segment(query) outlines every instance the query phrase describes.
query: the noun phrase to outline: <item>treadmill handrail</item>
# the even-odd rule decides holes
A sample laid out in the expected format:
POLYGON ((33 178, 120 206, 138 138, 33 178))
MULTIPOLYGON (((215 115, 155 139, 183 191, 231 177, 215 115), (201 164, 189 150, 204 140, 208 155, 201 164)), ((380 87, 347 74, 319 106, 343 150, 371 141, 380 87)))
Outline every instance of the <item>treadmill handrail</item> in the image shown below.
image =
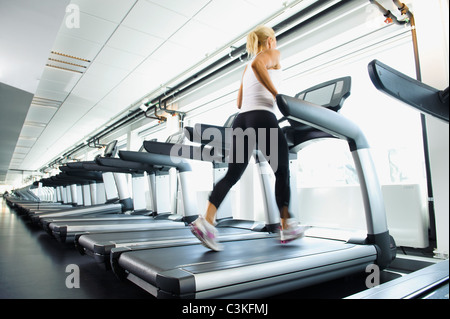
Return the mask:
POLYGON ((338 113, 318 105, 299 99, 283 95, 277 95, 277 100, 278 106, 282 114, 289 119, 298 121, 304 123, 342 139, 347 140, 351 150, 358 176, 363 199, 369 243, 374 243, 379 249, 379 253, 377 263, 382 268, 386 267, 395 257, 395 244, 393 238, 389 235, 389 231, 387 225, 387 220, 381 188, 370 152, 370 148, 365 136, 359 127, 355 123, 338 113))
POLYGON ((149 153, 154 154, 168 155, 192 160, 207 161, 213 162, 216 161, 222 161, 222 156, 204 156, 209 154, 210 149, 208 149, 202 146, 182 144, 176 143, 163 143, 155 141, 144 141, 145 150, 149 153), (169 154, 167 154, 167 149, 171 150, 169 154))
POLYGON ((120 168, 130 170, 130 172, 134 173, 145 172, 143 171, 150 172, 150 173, 155 171, 155 168, 152 166, 147 164, 130 161, 126 161, 122 159, 118 158, 106 157, 97 157, 96 160, 97 163, 102 166, 120 168))
POLYGON ((433 116, 448 123, 449 117, 448 90, 446 98, 442 98, 444 92, 425 84, 406 75, 384 64, 377 60, 372 60, 368 66, 369 75, 375 87, 380 91, 415 108, 424 114, 428 114, 433 116))
POLYGON ((364 135, 359 127, 354 123, 339 113, 318 105, 296 98, 280 94, 276 98, 280 112, 287 118, 303 123, 328 133, 332 135, 345 140, 349 143, 351 151, 368 148, 370 147, 364 135))
POLYGON ((183 158, 175 158, 169 155, 154 154, 146 152, 125 151, 121 150, 119 153, 119 157, 123 159, 128 161, 132 161, 144 163, 152 165, 159 165, 178 168, 179 172, 192 171, 192 167, 188 160, 186 160, 183 158))
POLYGON ((133 173, 133 169, 115 167, 109 166, 100 165, 94 162, 90 162, 88 163, 83 163, 83 168, 87 170, 88 171, 98 171, 104 173, 110 172, 113 173, 133 173))

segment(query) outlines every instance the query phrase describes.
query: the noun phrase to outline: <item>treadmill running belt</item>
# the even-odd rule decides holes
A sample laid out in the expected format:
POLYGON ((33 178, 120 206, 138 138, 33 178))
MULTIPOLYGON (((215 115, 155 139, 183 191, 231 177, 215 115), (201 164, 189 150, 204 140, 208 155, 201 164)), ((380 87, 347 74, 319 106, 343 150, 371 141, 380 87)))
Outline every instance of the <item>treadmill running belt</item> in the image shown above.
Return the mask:
MULTIPOLYGON (((148 243, 159 242, 192 239, 197 240, 192 234, 190 228, 184 227, 185 228, 167 229, 153 229, 149 231, 113 232, 115 233, 96 233, 79 236, 78 244, 95 253, 105 253, 112 246, 118 247, 123 246, 131 246, 148 243)), ((245 230, 233 228, 218 228, 219 232, 219 235, 230 235, 244 233, 245 230)), ((249 229, 247 232, 252 233, 249 229)))
MULTIPOLYGON (((251 283, 255 290, 260 280, 265 281, 273 277, 296 274, 293 278, 304 277, 300 273, 322 272, 327 267, 326 273, 334 271, 338 274, 342 267, 350 268, 354 265, 359 267, 372 263, 376 257, 376 251, 373 246, 349 244, 345 242, 306 237, 298 241, 283 245, 273 238, 265 239, 251 239, 244 242, 236 241, 224 242, 224 251, 218 253, 206 250, 203 246, 199 245, 132 251, 121 254, 118 261, 119 266, 126 269, 129 273, 127 278, 158 297, 165 296, 187 296, 191 299, 193 294, 204 291, 220 289, 227 287, 235 286, 237 292, 242 283, 251 283), (148 289, 148 285, 153 286, 153 290, 148 289), (178 263, 182 260, 183 264, 178 263)), ((220 296, 213 292, 205 296, 214 298, 220 296)))

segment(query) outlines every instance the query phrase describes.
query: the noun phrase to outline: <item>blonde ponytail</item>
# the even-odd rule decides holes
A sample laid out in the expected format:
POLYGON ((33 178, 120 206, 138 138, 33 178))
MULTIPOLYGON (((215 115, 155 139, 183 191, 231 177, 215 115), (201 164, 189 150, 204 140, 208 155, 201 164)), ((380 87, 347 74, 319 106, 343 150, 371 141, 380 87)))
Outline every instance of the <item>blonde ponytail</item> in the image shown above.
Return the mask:
POLYGON ((259 43, 257 34, 253 31, 249 33, 247 37, 247 43, 246 47, 247 51, 251 57, 255 56, 258 53, 259 49, 259 43))
POLYGON ((257 27, 247 35, 247 43, 246 47, 248 54, 252 57, 256 56, 266 46, 267 40, 270 37, 275 39, 275 33, 273 29, 269 27, 263 26, 262 25, 257 27))

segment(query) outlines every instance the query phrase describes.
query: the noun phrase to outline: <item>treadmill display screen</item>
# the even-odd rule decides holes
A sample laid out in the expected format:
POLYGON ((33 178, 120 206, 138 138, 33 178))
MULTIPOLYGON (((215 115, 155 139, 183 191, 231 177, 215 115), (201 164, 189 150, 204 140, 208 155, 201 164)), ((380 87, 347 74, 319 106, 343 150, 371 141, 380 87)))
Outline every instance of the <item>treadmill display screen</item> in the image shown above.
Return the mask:
POLYGON ((106 146, 104 153, 104 156, 107 157, 112 157, 115 147, 116 147, 117 141, 114 141, 110 143, 106 146))
POLYGON ((316 104, 324 106, 324 105, 328 105, 332 100, 335 88, 335 83, 332 84, 324 87, 322 87, 316 90, 308 92, 305 93, 303 100, 316 104))
POLYGON ((184 138, 184 134, 180 133, 170 135, 166 141, 166 143, 178 144, 179 142, 180 144, 182 143, 184 138))

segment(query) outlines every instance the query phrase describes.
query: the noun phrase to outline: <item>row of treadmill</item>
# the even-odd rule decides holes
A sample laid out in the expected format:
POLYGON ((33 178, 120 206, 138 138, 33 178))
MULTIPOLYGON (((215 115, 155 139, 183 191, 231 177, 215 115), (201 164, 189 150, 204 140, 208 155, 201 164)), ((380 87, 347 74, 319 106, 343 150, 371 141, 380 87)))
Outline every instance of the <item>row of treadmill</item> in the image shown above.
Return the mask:
MULTIPOLYGON (((194 183, 196 178, 193 162, 200 161, 211 163, 215 181, 219 180, 226 169, 230 138, 226 137, 236 115, 231 116, 223 126, 198 124, 170 137, 166 142, 145 141, 139 151, 116 151, 115 141, 106 146, 104 154, 93 161, 68 163, 61 167, 58 175, 33 183, 34 193, 27 189, 18 190, 7 198, 7 202, 59 241, 74 244, 80 253, 88 256, 123 280, 129 280, 157 298, 264 298, 364 271, 368 265, 375 264, 382 269, 387 268, 396 257, 395 240, 389 235, 381 190, 370 153, 370 147, 361 129, 338 112, 350 94, 351 77, 344 77, 320 84, 291 97, 284 95, 277 95, 277 104, 284 117, 279 121, 288 121, 282 129, 287 138, 293 164, 299 150, 305 142, 325 138, 339 138, 347 141, 355 163, 363 197, 368 234, 350 236, 320 235, 312 230, 303 238, 288 244, 281 244, 276 240, 279 227, 279 214, 270 177, 271 171, 263 156, 255 150, 255 158, 260 174, 266 217, 263 221, 235 219, 226 200, 220 209, 217 220, 220 242, 225 246, 222 252, 209 252, 192 234, 188 226, 205 207, 198 207, 194 183), (170 178, 175 167, 178 185, 175 189, 170 186, 170 178), (45 201, 45 195, 49 190, 53 201, 45 201), (128 187, 127 174, 131 174, 132 188, 128 187)), ((369 64, 369 74, 378 89, 413 106, 427 106, 435 115, 448 123, 448 91, 439 91, 414 80, 375 60, 369 64)), ((374 290, 366 290, 354 298, 412 298, 448 279, 448 260, 385 284, 374 290)))

